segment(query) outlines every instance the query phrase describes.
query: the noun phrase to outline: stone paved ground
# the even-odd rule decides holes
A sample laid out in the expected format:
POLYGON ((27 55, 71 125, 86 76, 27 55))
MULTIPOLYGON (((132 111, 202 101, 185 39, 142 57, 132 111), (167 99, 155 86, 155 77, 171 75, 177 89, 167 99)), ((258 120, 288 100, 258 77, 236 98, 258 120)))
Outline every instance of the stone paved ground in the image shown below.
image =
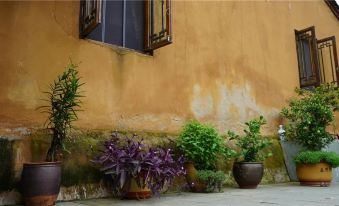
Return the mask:
POLYGON ((63 202, 58 203, 57 206, 136 206, 147 206, 151 205, 158 206, 260 206, 276 205, 291 206, 339 206, 339 183, 334 184, 327 188, 323 187, 302 187, 295 183, 290 183, 286 184, 266 185, 259 186, 256 190, 250 189, 225 188, 223 193, 214 193, 210 194, 194 193, 167 194, 160 197, 154 197, 150 199, 141 201, 133 200, 100 199, 96 199, 83 201, 63 202))

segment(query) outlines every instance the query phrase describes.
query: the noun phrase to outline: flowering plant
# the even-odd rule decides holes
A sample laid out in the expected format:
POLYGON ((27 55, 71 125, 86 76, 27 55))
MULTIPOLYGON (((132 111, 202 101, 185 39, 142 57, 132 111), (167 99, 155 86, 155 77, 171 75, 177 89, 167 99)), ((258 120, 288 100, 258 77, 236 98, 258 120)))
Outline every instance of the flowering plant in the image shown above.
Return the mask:
POLYGON ((134 178, 139 188, 148 187, 152 192, 152 193, 157 195, 164 186, 166 184, 171 184, 175 177, 185 174, 185 171, 183 165, 184 160, 182 156, 175 160, 171 149, 165 149, 157 147, 149 147, 143 144, 143 140, 136 140, 137 136, 121 138, 117 132, 114 132, 111 139, 105 142, 104 147, 105 149, 101 151, 101 154, 93 161, 96 163, 101 165, 101 171, 105 172, 105 174, 111 174, 113 179, 113 186, 115 191, 118 194, 122 195, 129 190, 131 178, 134 178))

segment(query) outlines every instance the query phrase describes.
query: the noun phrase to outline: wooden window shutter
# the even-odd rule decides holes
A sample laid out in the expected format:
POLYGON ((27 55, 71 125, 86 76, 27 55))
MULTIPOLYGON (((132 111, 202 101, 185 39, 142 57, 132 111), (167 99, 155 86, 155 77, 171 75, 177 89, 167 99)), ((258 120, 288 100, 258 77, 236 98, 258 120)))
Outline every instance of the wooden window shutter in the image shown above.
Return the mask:
POLYGON ((90 32, 94 30, 97 25, 101 23, 101 7, 102 1, 100 0, 81 0, 80 3, 80 11, 79 32, 80 38, 83 38, 87 36, 90 32))
POLYGON ((145 30, 144 43, 146 51, 151 51, 172 43, 171 10, 171 0, 145 0, 145 30))
POLYGON ((299 75, 300 85, 301 88, 312 87, 320 86, 319 67, 317 49, 317 42, 315 32, 315 27, 313 26, 299 31, 295 29, 296 44, 298 60, 299 75))
POLYGON ((334 83, 338 84, 339 75, 338 66, 338 59, 337 54, 336 41, 335 36, 331 36, 323 39, 318 40, 317 43, 319 60, 320 76, 321 82, 334 83))

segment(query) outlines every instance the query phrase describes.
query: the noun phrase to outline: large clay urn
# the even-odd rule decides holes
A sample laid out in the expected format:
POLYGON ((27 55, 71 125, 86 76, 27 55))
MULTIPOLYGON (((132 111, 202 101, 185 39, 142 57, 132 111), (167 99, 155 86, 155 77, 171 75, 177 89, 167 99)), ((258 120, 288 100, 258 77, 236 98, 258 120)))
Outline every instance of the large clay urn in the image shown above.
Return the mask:
POLYGON ((259 162, 235 162, 233 165, 233 175, 240 188, 247 189, 255 189, 261 181, 263 176, 263 164, 259 162))
POLYGON ((330 185, 332 178, 332 169, 330 165, 324 162, 321 162, 317 164, 298 164, 297 167, 297 174, 300 184, 300 185, 307 186, 322 186, 326 187, 330 185))
POLYGON ((59 194, 61 178, 61 162, 41 162, 39 163, 24 163, 23 168, 21 179, 21 188, 24 201, 25 205, 30 206, 50 206, 54 205, 57 199, 58 194, 59 194))

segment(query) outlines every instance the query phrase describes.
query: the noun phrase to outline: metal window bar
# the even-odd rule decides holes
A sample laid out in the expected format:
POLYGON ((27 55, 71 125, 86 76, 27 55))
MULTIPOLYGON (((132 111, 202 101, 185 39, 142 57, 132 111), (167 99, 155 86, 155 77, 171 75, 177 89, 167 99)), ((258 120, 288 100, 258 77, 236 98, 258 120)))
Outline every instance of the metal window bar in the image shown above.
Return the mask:
MULTIPOLYGON (((150 24, 151 28, 150 26, 151 32, 150 36, 151 35, 154 34, 154 1, 150 1, 151 4, 150 7, 151 18, 148 20, 150 20, 150 24)), ((148 38, 150 38, 149 36, 148 38)))
POLYGON ((122 47, 125 47, 126 45, 126 2, 127 4, 126 0, 123 0, 123 11, 122 26, 123 24, 122 33, 122 47))
POLYGON ((321 82, 326 82, 326 78, 322 68, 325 66, 324 65, 323 53, 322 49, 317 48, 319 49, 318 55, 319 53, 319 61, 320 59, 319 64, 320 67, 318 67, 322 69, 320 69, 321 82))

